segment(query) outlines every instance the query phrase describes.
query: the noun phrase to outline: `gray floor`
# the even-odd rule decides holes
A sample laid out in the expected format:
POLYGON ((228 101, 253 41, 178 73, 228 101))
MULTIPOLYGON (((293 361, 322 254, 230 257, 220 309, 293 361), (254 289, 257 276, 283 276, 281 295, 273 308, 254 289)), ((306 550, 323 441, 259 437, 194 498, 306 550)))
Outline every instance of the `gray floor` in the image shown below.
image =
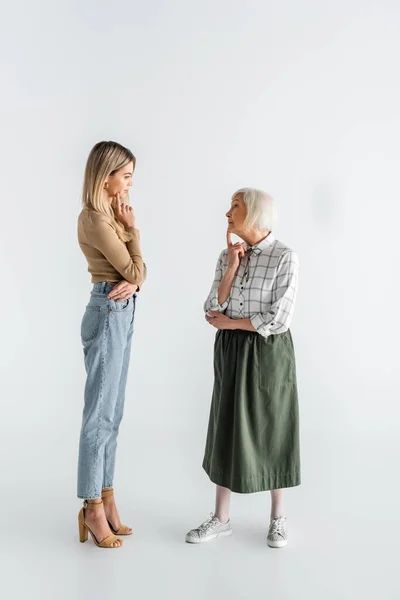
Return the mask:
POLYGON ((233 495, 232 511, 233 536, 198 546, 183 543, 185 532, 205 519, 213 508, 213 487, 197 464, 202 452, 183 435, 169 436, 167 432, 136 432, 135 441, 125 435, 120 441, 118 470, 120 511, 126 522, 134 528, 134 536, 127 538, 123 548, 112 551, 97 549, 90 539, 85 545, 78 542, 76 517, 80 504, 68 487, 75 489, 74 454, 66 455, 67 439, 40 440, 28 460, 20 447, 18 468, 25 470, 25 482, 16 477, 3 498, 2 559, 2 585, 7 598, 30 599, 108 599, 113 597, 206 599, 226 597, 233 600, 261 595, 282 599, 303 598, 321 600, 356 598, 393 600, 400 597, 397 570, 399 560, 395 489, 388 487, 393 481, 395 457, 390 451, 390 444, 377 455, 369 438, 354 445, 351 437, 325 440, 303 435, 303 485, 286 492, 286 507, 290 528, 290 544, 284 549, 268 549, 266 540, 269 494, 233 495), (43 493, 51 479, 54 485, 50 494, 43 493), (347 461, 334 461, 334 455, 347 456, 347 461), (129 451, 136 451, 134 460, 129 451), (69 474, 66 482, 62 472, 69 474))

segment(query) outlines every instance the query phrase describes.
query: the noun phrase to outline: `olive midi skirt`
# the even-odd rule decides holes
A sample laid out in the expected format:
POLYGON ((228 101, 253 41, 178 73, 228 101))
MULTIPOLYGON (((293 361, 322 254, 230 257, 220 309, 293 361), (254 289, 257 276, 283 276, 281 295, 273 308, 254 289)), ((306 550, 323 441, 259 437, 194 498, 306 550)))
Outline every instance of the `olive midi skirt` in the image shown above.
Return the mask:
POLYGON ((249 493, 298 486, 300 481, 299 417, 295 359, 291 330, 265 338, 258 333, 239 330, 217 330, 214 349, 214 385, 203 466, 211 481, 238 493, 249 493))

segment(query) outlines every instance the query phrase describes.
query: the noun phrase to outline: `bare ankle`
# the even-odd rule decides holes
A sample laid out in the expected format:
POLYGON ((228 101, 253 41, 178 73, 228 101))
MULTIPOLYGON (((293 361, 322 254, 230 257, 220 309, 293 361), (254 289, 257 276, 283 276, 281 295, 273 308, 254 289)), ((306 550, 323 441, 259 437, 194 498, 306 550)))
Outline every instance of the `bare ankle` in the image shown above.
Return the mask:
POLYGON ((216 513, 215 515, 220 523, 224 525, 225 524, 227 523, 229 519, 229 515, 220 514, 216 513))
POLYGON ((284 511, 278 511, 274 512, 271 512, 270 517, 270 519, 275 519, 279 518, 284 517, 284 511))

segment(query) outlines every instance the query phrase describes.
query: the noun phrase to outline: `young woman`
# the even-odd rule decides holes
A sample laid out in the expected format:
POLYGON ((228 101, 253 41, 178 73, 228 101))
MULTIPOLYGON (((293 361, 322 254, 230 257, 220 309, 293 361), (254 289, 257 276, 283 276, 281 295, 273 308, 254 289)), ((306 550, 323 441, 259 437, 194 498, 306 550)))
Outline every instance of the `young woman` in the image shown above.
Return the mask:
POLYGON ((214 351, 214 385, 203 467, 216 486, 216 512, 201 525, 186 535, 186 542, 199 543, 232 533, 229 512, 231 492, 248 493, 270 490, 272 502, 267 542, 270 547, 281 547, 287 544, 287 520, 284 514, 283 488, 300 485, 299 420, 294 348, 289 328, 292 318, 297 288, 298 270, 298 259, 295 253, 273 236, 276 213, 272 198, 264 192, 249 188, 244 188, 235 193, 228 214, 227 246, 218 259, 214 283, 204 306, 207 321, 217 330, 214 351), (230 234, 235 234, 244 241, 232 244, 230 234))
POLYGON ((93 287, 81 324, 81 333, 87 377, 85 387, 83 417, 80 439, 78 470, 78 497, 85 500, 78 517, 80 542, 87 541, 89 531, 96 545, 105 548, 118 548, 124 543, 118 536, 131 534, 132 530, 120 522, 113 495, 113 481, 118 432, 123 413, 135 310, 136 294, 146 278, 146 268, 141 254, 139 233, 133 208, 127 203, 136 161, 131 151, 115 142, 100 142, 94 146, 87 160, 83 190, 83 208, 78 219, 78 241, 87 261, 93 287))

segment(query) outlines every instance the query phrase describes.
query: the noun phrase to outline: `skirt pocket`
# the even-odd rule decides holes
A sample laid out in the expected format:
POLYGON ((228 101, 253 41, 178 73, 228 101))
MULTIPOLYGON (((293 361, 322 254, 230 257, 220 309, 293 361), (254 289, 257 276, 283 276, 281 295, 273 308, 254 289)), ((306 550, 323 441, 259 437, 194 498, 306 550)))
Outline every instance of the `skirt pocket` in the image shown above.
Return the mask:
POLYGON ((259 347, 259 385, 262 390, 276 391, 288 384, 292 384, 294 380, 294 357, 290 349, 287 345, 285 337, 287 333, 281 334, 271 335, 265 338, 259 335, 258 343, 259 347))
POLYGON ((289 354, 290 359, 294 361, 295 359, 294 347, 290 330, 287 331, 281 334, 282 340, 289 354))

